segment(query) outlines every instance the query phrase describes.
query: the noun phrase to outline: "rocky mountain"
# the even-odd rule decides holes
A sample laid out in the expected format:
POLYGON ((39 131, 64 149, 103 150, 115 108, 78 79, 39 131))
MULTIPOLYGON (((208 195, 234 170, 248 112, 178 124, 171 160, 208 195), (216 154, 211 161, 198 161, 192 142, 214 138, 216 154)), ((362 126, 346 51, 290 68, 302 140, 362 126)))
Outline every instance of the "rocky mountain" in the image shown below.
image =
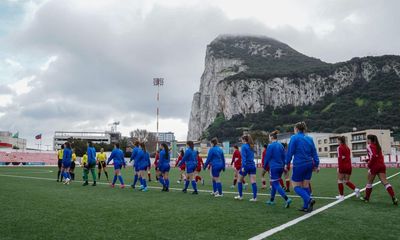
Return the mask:
MULTIPOLYGON (((296 109, 296 111, 309 111, 298 118, 305 119, 313 118, 315 109, 303 110, 308 107, 321 105, 337 103, 326 101, 334 96, 338 96, 349 89, 357 90, 357 86, 368 86, 371 81, 382 81, 388 78, 397 83, 400 79, 400 57, 394 56, 355 58, 346 62, 331 64, 304 55, 291 48, 287 45, 271 38, 259 36, 230 36, 224 35, 218 37, 207 46, 204 72, 202 76, 199 92, 194 94, 189 125, 188 138, 194 140, 210 135, 210 129, 218 116, 218 122, 238 121, 234 119, 242 119, 242 125, 248 125, 244 119, 250 115, 253 120, 263 116, 263 121, 267 121, 277 117, 261 115, 271 109, 271 114, 280 109, 296 109)), ((389 89, 395 100, 400 98, 400 91, 389 89)), ((399 107, 395 103, 391 101, 392 107, 399 107)), ((230 137, 223 134, 218 137, 230 137)), ((388 124, 397 127, 396 123, 388 124)), ((380 104, 385 103, 384 98, 380 104)), ((247 126, 254 129, 254 126, 247 126)), ((220 125, 218 129, 223 129, 220 125)), ((281 120, 277 119, 277 123, 281 120)), ((259 126, 255 128, 263 128, 259 126)))

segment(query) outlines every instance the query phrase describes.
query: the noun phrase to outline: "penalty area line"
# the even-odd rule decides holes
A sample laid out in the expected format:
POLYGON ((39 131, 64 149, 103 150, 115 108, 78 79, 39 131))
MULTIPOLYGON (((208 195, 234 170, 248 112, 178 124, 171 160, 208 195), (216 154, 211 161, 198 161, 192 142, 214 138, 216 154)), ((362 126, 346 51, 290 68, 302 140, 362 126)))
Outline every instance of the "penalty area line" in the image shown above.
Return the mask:
MULTIPOLYGON (((334 206, 344 201, 345 200, 355 196, 354 192, 350 194, 345 196, 343 200, 337 200, 331 203, 326 205, 300 217, 294 219, 286 223, 271 229, 253 237, 249 239, 252 240, 257 240, 264 239, 273 235, 274 234, 294 225, 307 219, 334 206)), ((390 179, 400 174, 400 172, 398 172, 386 178, 390 179)), ((374 182, 373 187, 381 183, 381 181, 379 181, 375 183, 374 182)), ((365 187, 359 191, 361 192, 365 191, 365 187)))
MULTIPOLYGON (((7 174, 0 174, 0 177, 11 177, 27 179, 45 180, 50 181, 55 181, 55 179, 51 178, 36 177, 28 176, 15 175, 7 174)), ((315 196, 312 198, 317 199, 332 200, 336 200, 336 198, 331 197, 315 196)), ((206 190, 198 189, 198 192, 211 193, 211 191, 210 190, 206 190)), ((155 186, 149 186, 148 184, 148 188, 153 189, 162 189, 161 187, 155 186)), ((222 192, 225 194, 238 194, 237 192, 227 191, 222 192)), ((270 196, 270 194, 264 193, 259 193, 256 195, 261 196, 270 196)), ((169 188, 170 190, 177 191, 182 191, 182 189, 180 188, 169 188)), ((109 183, 101 182, 97 182, 97 184, 102 185, 109 185, 109 183)), ((289 197, 296 198, 300 198, 299 196, 295 195, 286 195, 289 197)), ((252 193, 244 192, 242 193, 245 195, 252 195, 252 193)), ((115 184, 116 186, 121 185, 119 184, 115 184)), ((126 185, 128 189, 128 187, 130 185, 126 185)))

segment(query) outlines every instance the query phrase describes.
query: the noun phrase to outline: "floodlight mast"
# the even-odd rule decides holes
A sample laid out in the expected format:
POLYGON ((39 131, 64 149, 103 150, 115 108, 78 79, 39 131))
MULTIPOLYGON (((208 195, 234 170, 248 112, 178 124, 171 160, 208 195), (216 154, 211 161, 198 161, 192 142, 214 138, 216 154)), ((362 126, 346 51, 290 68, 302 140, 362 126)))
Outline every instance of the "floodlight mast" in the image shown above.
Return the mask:
POLYGON ((160 86, 163 86, 164 84, 164 78, 153 78, 153 86, 157 86, 157 112, 156 129, 156 149, 158 152, 159 148, 159 92, 160 86))

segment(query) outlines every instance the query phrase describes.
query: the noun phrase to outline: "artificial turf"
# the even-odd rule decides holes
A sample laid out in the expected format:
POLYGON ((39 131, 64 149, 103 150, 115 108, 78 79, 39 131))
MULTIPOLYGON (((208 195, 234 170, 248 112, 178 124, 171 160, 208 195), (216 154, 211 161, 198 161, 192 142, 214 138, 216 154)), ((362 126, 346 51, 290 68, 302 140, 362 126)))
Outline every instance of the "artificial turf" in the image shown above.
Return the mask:
MULTIPOLYGON (((76 171, 77 180, 68 186, 55 181, 57 168, 51 167, 0 167, 0 239, 132 239, 136 238, 147 239, 246 239, 296 218, 305 214, 295 210, 302 205, 301 199, 295 197, 291 208, 283 209, 283 200, 277 195, 276 206, 266 206, 265 202, 269 197, 264 195, 258 197, 259 202, 253 203, 248 201, 251 195, 246 195, 243 201, 233 201, 235 189, 230 189, 233 173, 231 169, 222 174, 223 185, 225 193, 224 197, 216 199, 205 192, 195 195, 173 190, 167 193, 152 187, 149 192, 141 192, 128 187, 133 178, 131 168, 122 169, 127 189, 111 188, 106 184, 100 184, 96 187, 88 186, 81 186, 82 169, 78 167, 76 171)), ((353 197, 327 210, 270 237, 273 239, 400 239, 398 221, 400 217, 400 209, 392 205, 389 197, 382 185, 377 185, 374 189, 370 203, 366 204, 353 197)), ((319 174, 314 174, 312 185, 315 197, 333 197, 337 194, 336 169, 322 169, 319 174)), ((366 169, 353 169, 352 179, 357 186, 365 187, 366 169)), ((177 169, 171 169, 171 188, 181 189, 183 185, 176 183, 179 173, 177 169)), ((199 190, 211 190, 211 182, 209 172, 202 172, 201 176, 205 177, 205 186, 199 185, 199 190)), ((400 191, 400 174, 390 180, 395 191, 400 191)), ((331 199, 317 199, 316 209, 336 200, 331 199)), ((388 169, 388 176, 396 173, 399 169, 388 169)), ((153 170, 153 181, 149 185, 153 187, 160 186, 154 180, 153 170)), ((100 182, 106 183, 104 173, 100 182)), ((258 189, 260 193, 267 193, 270 191, 258 189)), ((110 178, 113 176, 111 167, 109 168, 110 178)), ((346 189, 347 194, 351 192, 346 189)))

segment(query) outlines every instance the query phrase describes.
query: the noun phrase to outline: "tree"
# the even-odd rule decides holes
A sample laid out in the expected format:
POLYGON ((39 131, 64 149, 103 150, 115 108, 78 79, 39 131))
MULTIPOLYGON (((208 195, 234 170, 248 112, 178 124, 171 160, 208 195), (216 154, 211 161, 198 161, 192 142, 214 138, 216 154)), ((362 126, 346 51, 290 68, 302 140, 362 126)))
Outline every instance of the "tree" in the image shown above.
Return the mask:
POLYGON ((130 132, 130 138, 132 142, 135 141, 144 142, 146 145, 147 151, 151 153, 155 152, 156 151, 157 139, 156 134, 148 132, 146 129, 137 129, 135 130, 130 132))

